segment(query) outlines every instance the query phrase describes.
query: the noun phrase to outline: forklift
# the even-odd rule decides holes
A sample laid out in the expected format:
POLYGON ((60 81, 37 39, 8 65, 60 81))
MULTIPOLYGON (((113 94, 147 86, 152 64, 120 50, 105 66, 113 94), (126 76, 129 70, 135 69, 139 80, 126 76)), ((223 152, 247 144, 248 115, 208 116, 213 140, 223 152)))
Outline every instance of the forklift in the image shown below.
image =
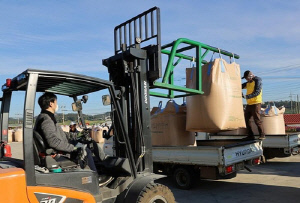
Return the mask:
POLYGON ((25 91, 23 118, 23 160, 9 157, 4 152, 0 159, 0 168, 1 202, 65 203, 123 202, 127 203, 140 202, 154 202, 158 203, 175 202, 175 198, 169 188, 155 181, 164 176, 153 174, 152 150, 150 124, 150 109, 149 88, 161 75, 160 12, 159 8, 154 7, 121 24, 115 28, 115 55, 103 60, 103 65, 107 66, 109 74, 109 81, 78 74, 65 72, 28 69, 11 79, 7 79, 2 87, 3 95, 1 99, 1 122, 0 129, 1 135, 0 140, 4 141, 1 147, 5 148, 5 143, 8 139, 8 124, 12 94, 16 91, 25 91), (99 184, 99 173, 91 170, 79 168, 77 163, 67 159, 59 160, 54 160, 47 146, 45 138, 37 133, 34 128, 35 120, 35 102, 37 93, 51 92, 57 95, 73 98, 72 109, 78 113, 78 117, 83 129, 82 141, 89 144, 89 131, 86 127, 82 112, 84 105, 88 105, 87 99, 89 94, 101 91, 110 92, 102 96, 103 105, 111 105, 111 111, 112 125, 107 134, 113 132, 115 139, 115 144, 116 155, 108 158, 101 162, 96 162, 97 169, 104 176, 112 177, 107 184, 99 184), (156 43, 142 47, 141 44, 152 40, 156 43))

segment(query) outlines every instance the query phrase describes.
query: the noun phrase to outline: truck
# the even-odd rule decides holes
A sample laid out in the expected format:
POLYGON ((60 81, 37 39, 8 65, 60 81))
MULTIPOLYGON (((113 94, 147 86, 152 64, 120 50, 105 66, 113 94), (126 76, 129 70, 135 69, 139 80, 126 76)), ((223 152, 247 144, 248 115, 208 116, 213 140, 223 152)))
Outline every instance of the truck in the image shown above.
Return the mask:
MULTIPOLYGON (((198 140, 196 146, 152 146, 152 156, 154 164, 154 173, 172 176, 177 187, 181 189, 190 189, 199 178, 215 179, 235 177, 237 171, 244 169, 250 170, 247 165, 249 164, 256 165, 260 163, 263 158, 262 142, 258 140, 247 141, 240 139, 224 139, 220 140, 198 140)), ((170 99, 179 98, 184 98, 187 96, 203 94, 202 88, 201 69, 201 65, 208 62, 204 59, 208 53, 217 53, 234 58, 238 59, 239 55, 232 52, 221 49, 196 41, 185 38, 180 38, 159 48, 161 53, 167 55, 168 61, 161 81, 155 80, 150 85, 150 96, 170 99), (176 66, 186 60, 191 63, 195 63, 196 75, 196 88, 194 89, 177 85, 175 82, 179 79, 175 77, 176 66), (165 92, 155 91, 155 89, 162 89, 166 90, 165 92)), ((104 149, 108 154, 115 155, 115 136, 105 141, 104 145, 104 149)))
MULTIPOLYGON (((300 150, 300 134, 294 133, 289 134, 288 132, 288 134, 268 135, 266 135, 266 139, 263 140, 262 144, 263 148, 263 152, 265 159, 271 159, 277 157, 281 158, 288 157, 294 155, 296 155, 300 153, 299 148, 300 150)), ((210 134, 208 134, 208 139, 210 140, 235 139, 241 139, 245 138, 245 135, 230 135, 230 133, 226 135, 210 134)))
POLYGON ((38 202, 43 203, 66 202, 84 202, 88 203, 115 202, 124 202, 128 203, 139 202, 175 202, 174 196, 169 188, 155 181, 162 177, 153 173, 153 169, 150 122, 149 84, 154 80, 158 79, 160 74, 158 44, 147 47, 139 46, 142 41, 160 37, 153 30, 160 31, 160 11, 158 7, 154 7, 129 20, 115 28, 115 40, 117 40, 117 35, 123 32, 122 27, 128 23, 149 22, 153 31, 149 36, 142 35, 142 27, 134 26, 135 40, 122 41, 120 50, 116 45, 114 55, 102 61, 103 65, 107 66, 110 77, 109 81, 80 74, 59 71, 28 69, 22 72, 12 79, 8 78, 2 87, 0 129, 1 150, 0 167, 1 202, 38 202), (65 156, 61 156, 57 159, 53 158, 58 154, 47 145, 47 140, 34 129, 36 110, 36 96, 46 92, 51 92, 57 95, 71 100, 73 111, 78 113, 78 124, 82 125, 83 131, 80 140, 95 153, 96 147, 92 148, 88 130, 85 124, 84 113, 84 105, 88 105, 88 99, 95 94, 100 107, 101 99, 103 104, 110 106, 113 133, 116 138, 116 152, 115 156, 108 157, 103 161, 94 160, 97 168, 97 173, 87 168, 82 169, 79 164, 84 162, 84 151, 78 151, 81 158, 71 159, 65 156), (19 98, 18 105, 24 104, 23 117, 23 159, 12 158, 7 152, 9 145, 7 144, 9 115, 14 107, 10 107, 14 92, 25 92, 24 102, 19 98))
MULTIPOLYGON (((201 179, 209 179, 213 180, 234 178, 240 170, 246 169, 251 171, 247 165, 257 165, 261 163, 263 151, 262 146, 262 142, 257 140, 248 141, 244 141, 240 139, 221 139, 217 140, 196 140, 197 146, 153 146, 152 150, 154 166, 154 172, 158 174, 163 174, 172 177, 174 184, 180 189, 186 190, 191 188, 201 179)), ((105 141, 103 148, 106 154, 114 155, 113 137, 105 141)))

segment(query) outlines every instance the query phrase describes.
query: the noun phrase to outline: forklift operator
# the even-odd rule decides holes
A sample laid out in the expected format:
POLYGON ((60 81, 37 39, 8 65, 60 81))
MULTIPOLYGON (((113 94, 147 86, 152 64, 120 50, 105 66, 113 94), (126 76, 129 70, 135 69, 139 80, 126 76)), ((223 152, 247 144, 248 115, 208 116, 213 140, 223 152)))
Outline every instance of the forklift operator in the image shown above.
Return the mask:
MULTIPOLYGON (((58 110, 57 97, 56 95, 52 93, 47 92, 43 94, 43 95, 39 97, 38 102, 41 108, 41 112, 37 118, 34 129, 43 136, 47 143, 49 147, 59 152, 63 152, 63 154, 70 155, 70 153, 78 153, 76 149, 83 147, 83 144, 78 142, 73 144, 69 143, 69 142, 65 133, 59 125, 56 120, 54 114, 58 110)), ((88 165, 90 169, 97 172, 97 170, 92 156, 92 152, 87 148, 85 148, 86 152, 88 165)))

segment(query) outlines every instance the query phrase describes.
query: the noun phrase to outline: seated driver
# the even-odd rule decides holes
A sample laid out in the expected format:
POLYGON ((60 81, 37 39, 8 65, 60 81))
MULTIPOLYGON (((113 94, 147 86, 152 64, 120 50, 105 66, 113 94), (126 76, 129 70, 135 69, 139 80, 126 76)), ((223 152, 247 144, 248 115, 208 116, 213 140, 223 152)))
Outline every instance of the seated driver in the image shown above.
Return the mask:
MULTIPOLYGON (((52 93, 47 92, 38 98, 38 103, 41 108, 41 112, 36 120, 34 129, 43 136, 46 140, 49 146, 57 151, 69 154, 72 152, 77 152, 77 148, 84 146, 80 143, 76 143, 75 146, 69 142, 65 133, 59 125, 56 120, 54 114, 58 109, 57 99, 56 95, 52 93)), ((97 170, 91 152, 87 147, 86 150, 88 161, 88 165, 90 169, 97 172, 97 170)))

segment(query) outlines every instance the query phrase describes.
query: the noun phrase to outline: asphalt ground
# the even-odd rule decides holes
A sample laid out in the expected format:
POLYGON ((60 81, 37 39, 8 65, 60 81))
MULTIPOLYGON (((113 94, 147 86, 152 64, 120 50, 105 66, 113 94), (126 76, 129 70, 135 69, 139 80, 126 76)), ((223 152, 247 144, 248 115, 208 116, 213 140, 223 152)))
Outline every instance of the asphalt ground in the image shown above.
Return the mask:
MULTIPOLYGON (((300 155, 283 158, 275 158, 267 161, 267 163, 250 167, 253 172, 243 171, 239 172, 235 178, 223 180, 199 180, 195 186, 195 187, 189 190, 182 190, 178 189, 174 186, 172 181, 169 177, 161 179, 159 182, 168 186, 174 194, 177 203, 183 203, 239 203, 292 203, 300 202, 300 155)), ((13 142, 11 144, 13 157, 18 158, 22 158, 23 149, 22 142, 13 142)))

